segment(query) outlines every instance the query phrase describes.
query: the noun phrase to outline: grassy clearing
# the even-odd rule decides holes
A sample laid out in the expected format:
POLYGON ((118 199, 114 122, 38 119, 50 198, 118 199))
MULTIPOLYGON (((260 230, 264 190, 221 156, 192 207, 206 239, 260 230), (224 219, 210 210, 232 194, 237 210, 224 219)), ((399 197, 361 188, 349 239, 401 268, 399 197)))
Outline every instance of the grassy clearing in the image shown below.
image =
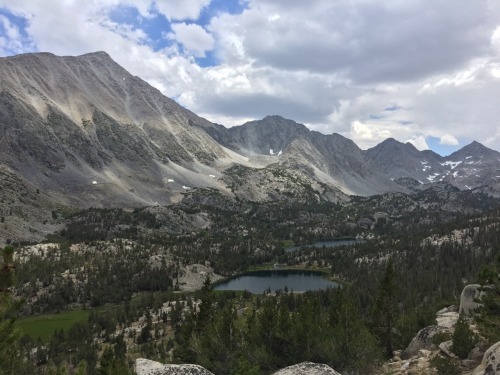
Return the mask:
POLYGON ((61 312, 62 313, 33 316, 18 319, 16 322, 16 326, 29 336, 36 340, 39 336, 43 342, 48 342, 52 336, 55 330, 63 329, 65 332, 76 323, 87 319, 90 313, 90 310, 84 310, 80 309, 78 310, 73 310, 61 312))

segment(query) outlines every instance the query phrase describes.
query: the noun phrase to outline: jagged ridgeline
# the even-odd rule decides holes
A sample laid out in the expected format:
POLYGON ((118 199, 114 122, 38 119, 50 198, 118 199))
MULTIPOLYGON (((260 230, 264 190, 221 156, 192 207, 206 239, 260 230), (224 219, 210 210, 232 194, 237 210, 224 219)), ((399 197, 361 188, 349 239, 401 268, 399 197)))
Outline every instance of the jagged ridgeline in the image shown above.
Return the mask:
POLYGON ((498 196, 500 154, 474 142, 446 158, 429 151, 418 152, 413 146, 390 139, 367 151, 361 150, 350 140, 338 134, 326 135, 308 130, 305 126, 277 116, 271 116, 228 129, 208 121, 185 109, 138 77, 133 76, 102 51, 75 57, 60 57, 47 53, 39 53, 0 58, 0 171, 7 179, 0 192, 2 201, 1 214, 8 217, 11 211, 24 212, 8 229, 16 239, 39 239, 54 229, 45 213, 61 205, 75 207, 120 207, 124 208, 171 204, 181 200, 185 192, 201 188, 214 189, 229 197, 259 202, 285 200, 346 202, 351 194, 366 196, 390 192, 411 192, 435 183, 449 184, 463 190, 475 190, 498 196), (38 195, 36 207, 28 202, 35 191, 38 195))

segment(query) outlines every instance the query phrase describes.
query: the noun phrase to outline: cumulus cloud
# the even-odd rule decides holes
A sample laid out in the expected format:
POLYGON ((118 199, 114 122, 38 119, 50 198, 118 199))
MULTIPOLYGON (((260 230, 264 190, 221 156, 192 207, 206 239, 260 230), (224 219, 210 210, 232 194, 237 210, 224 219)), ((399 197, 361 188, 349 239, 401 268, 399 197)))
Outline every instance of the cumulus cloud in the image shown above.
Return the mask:
POLYGON ((156 5, 157 9, 170 20, 194 20, 198 19, 202 10, 210 4, 211 0, 157 0, 156 5))
POLYGON ((412 144, 416 148, 421 151, 424 150, 428 150, 429 148, 425 139, 425 137, 420 135, 412 139, 407 140, 407 142, 412 144))
POLYGON ((438 143, 445 145, 459 145, 459 141, 453 136, 449 134, 446 134, 440 137, 440 142, 438 143))
MULTIPOLYGON (((214 23, 214 29, 222 33, 228 32, 240 35, 241 43, 247 54, 260 63, 283 69, 339 73, 358 82, 404 81, 413 80, 462 66, 472 57, 486 53, 490 44, 490 35, 486 30, 493 27, 495 20, 491 15, 487 2, 461 2, 460 6, 453 0, 440 1, 431 7, 424 1, 408 1, 384 3, 374 0, 343 0, 332 2, 312 0, 307 2, 297 1, 278 2, 274 1, 250 1, 248 10, 237 16, 238 22, 233 22, 232 17, 225 17, 214 23)), ((227 54, 232 54, 233 45, 227 45, 227 54)))
POLYGON ((188 51, 196 57, 204 57, 206 51, 212 50, 214 46, 214 38, 202 27, 196 24, 175 23, 171 25, 173 32, 167 35, 167 38, 177 41, 180 44, 188 51))
POLYGON ((28 38, 22 35, 18 27, 10 22, 8 18, 0 14, 0 54, 3 55, 24 53, 24 52, 32 50, 33 46, 32 41, 28 38))

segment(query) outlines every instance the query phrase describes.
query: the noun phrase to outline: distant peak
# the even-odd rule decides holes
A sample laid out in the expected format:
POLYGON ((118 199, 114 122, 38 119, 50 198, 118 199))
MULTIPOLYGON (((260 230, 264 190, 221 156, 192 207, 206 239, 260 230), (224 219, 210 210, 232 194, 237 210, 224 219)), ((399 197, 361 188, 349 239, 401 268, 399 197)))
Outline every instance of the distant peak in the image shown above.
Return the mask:
POLYGON ((111 56, 106 52, 104 51, 95 51, 97 52, 93 52, 84 54, 77 56, 78 59, 85 59, 92 58, 90 59, 108 60, 112 60, 111 56))
POLYGON ((110 58, 110 56, 107 52, 103 51, 95 51, 97 52, 92 52, 88 53, 78 56, 79 57, 105 57, 110 58))
POLYGON ((484 149, 488 149, 487 147, 480 143, 474 140, 469 144, 463 147, 463 149, 474 149, 479 150, 484 149))

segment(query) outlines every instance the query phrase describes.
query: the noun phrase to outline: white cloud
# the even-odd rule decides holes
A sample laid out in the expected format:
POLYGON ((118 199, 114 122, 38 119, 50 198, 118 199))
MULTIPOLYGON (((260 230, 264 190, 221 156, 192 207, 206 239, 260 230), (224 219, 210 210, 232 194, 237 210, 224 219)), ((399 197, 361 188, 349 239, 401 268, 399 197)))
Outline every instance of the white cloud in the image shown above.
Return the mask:
POLYGON ((428 150, 429 148, 426 142, 425 137, 421 135, 409 140, 407 140, 407 142, 412 144, 416 148, 421 151, 424 150, 428 150))
POLYGON ((159 12, 166 16, 170 20, 197 20, 199 17, 202 10, 210 4, 211 0, 156 0, 156 6, 159 12))
POLYGON ((27 38, 21 35, 19 28, 10 22, 8 18, 0 14, 0 54, 5 55, 14 53, 15 54, 23 53, 27 51, 32 50, 33 46, 32 42, 27 38))
POLYGON ((360 148, 365 149, 373 147, 388 138, 393 138, 401 142, 410 142, 417 148, 421 150, 429 149, 424 136, 418 133, 418 129, 413 126, 404 125, 391 122, 384 122, 366 121, 368 122, 353 121, 350 126, 350 131, 345 135, 354 141, 360 148))
POLYGON ((459 145, 459 141, 453 136, 449 134, 446 134, 440 137, 440 142, 438 143, 445 145, 459 145))
POLYGON ((171 25, 173 33, 168 34, 167 38, 174 40, 183 46, 185 50, 189 51, 191 53, 196 57, 204 57, 206 51, 211 51, 214 47, 214 38, 200 26, 196 24, 174 23, 171 25))

